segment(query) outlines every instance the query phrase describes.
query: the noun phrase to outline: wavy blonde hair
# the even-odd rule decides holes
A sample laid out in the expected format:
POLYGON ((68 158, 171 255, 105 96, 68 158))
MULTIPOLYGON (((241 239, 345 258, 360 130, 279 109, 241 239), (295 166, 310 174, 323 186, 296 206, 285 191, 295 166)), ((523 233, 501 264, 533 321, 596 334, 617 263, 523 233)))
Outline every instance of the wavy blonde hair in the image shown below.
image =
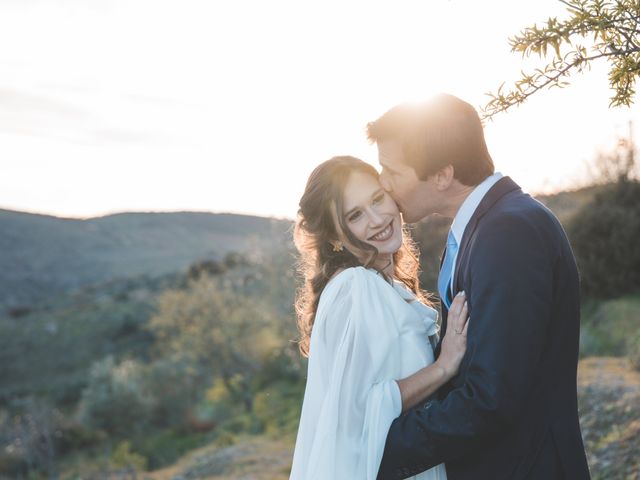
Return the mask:
MULTIPOLYGON (((298 216, 294 229, 294 242, 299 253, 298 272, 303 279, 303 284, 297 291, 295 304, 299 337, 299 348, 302 355, 308 358, 310 338, 320 297, 326 285, 336 272, 349 267, 362 266, 373 268, 378 252, 375 247, 358 239, 351 233, 342 214, 345 187, 351 173, 356 171, 369 174, 378 179, 378 172, 370 165, 354 157, 348 156, 338 156, 324 162, 314 169, 309 178, 299 204, 298 216), (332 243, 341 238, 346 238, 350 246, 364 253, 365 262, 360 261, 352 252, 345 248, 335 252, 332 243)), ((399 250, 393 254, 394 266, 393 277, 407 286, 419 300, 429 304, 428 298, 419 287, 419 253, 417 247, 404 226, 402 232, 403 241, 399 250)))

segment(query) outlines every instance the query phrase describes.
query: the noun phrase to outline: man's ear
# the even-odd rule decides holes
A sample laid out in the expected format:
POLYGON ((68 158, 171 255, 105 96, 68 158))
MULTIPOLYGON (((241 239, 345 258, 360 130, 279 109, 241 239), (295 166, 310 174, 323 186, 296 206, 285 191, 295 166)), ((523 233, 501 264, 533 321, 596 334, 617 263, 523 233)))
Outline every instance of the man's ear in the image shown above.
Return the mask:
POLYGON ((440 191, 446 191, 451 185, 454 180, 455 171, 453 166, 450 164, 441 169, 435 173, 434 177, 436 188, 440 191))

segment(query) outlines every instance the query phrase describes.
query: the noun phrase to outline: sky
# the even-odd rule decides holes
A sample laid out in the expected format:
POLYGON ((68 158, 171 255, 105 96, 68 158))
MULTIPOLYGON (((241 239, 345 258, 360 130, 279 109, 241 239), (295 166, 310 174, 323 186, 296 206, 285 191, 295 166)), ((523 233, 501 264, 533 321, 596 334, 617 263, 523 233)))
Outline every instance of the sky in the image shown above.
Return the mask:
MULTIPOLYGON (((520 71, 541 63, 510 52, 508 38, 526 27, 566 13, 560 1, 491 0, 373 1, 51 0, 1 0, 0 5, 0 208, 82 218, 126 211, 198 211, 239 213, 294 218, 307 177, 315 165, 335 155, 351 154, 376 165, 377 149, 366 141, 365 125, 399 102, 424 100, 439 92, 453 93, 480 108, 488 99, 486 93, 518 78, 520 71)), ((538 93, 524 105, 497 116, 484 129, 496 168, 533 194, 569 188, 582 181, 584 165, 599 152, 612 149, 619 136, 628 134, 630 119, 639 129, 638 107, 610 109, 606 64, 571 78, 572 86, 538 93)))

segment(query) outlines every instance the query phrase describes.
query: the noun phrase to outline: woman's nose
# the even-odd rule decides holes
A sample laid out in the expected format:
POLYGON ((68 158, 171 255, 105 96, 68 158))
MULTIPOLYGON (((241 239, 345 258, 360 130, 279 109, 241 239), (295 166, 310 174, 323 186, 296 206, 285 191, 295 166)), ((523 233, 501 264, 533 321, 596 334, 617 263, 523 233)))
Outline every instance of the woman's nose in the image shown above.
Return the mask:
POLYGON ((369 221, 372 226, 380 226, 383 222, 384 220, 382 216, 374 209, 372 209, 369 213, 369 221))

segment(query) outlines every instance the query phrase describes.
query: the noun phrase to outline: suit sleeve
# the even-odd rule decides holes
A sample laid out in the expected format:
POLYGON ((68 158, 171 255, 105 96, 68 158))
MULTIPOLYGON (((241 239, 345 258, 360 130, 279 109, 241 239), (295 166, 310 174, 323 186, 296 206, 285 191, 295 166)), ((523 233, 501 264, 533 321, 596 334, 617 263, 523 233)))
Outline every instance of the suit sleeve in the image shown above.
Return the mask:
POLYGON ((553 291, 553 256, 540 228, 525 218, 504 217, 487 221, 479 232, 471 254, 466 286, 470 311, 467 352, 463 364, 466 368, 465 381, 441 400, 432 400, 422 407, 414 408, 394 421, 388 434, 378 479, 402 479, 428 469, 440 463, 453 460, 510 428, 526 401, 532 385, 532 380, 548 334, 553 291))

